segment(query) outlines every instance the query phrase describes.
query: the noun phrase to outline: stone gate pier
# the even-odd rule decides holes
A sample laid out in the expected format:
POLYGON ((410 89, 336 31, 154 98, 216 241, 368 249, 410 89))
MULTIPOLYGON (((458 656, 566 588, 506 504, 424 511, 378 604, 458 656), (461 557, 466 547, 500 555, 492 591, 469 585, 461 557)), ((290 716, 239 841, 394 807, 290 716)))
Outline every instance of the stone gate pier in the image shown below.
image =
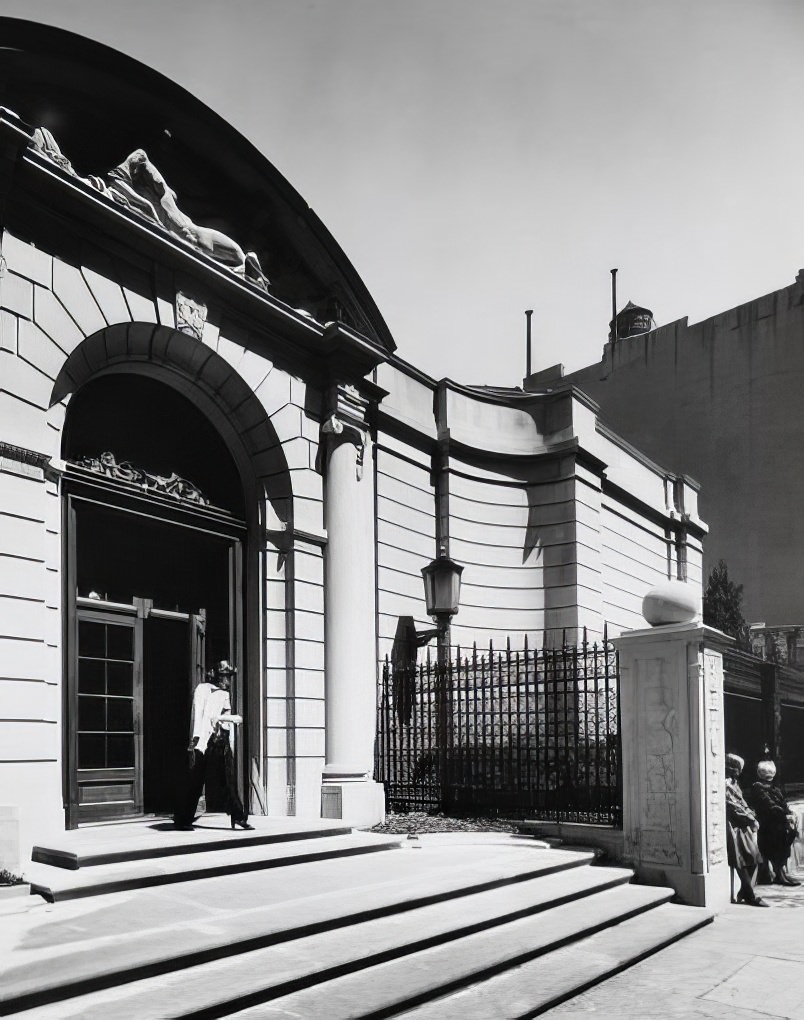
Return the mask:
POLYGON ((683 611, 667 604, 681 601, 691 586, 672 581, 673 592, 646 596, 644 615, 659 622, 655 626, 623 633, 615 642, 620 656, 620 697, 622 748, 624 861, 634 868, 640 881, 671 886, 684 903, 721 910, 729 901, 729 878, 726 851, 723 685, 722 649, 733 639, 699 622, 697 609, 683 611), (664 601, 663 612, 651 613, 652 602, 664 601))

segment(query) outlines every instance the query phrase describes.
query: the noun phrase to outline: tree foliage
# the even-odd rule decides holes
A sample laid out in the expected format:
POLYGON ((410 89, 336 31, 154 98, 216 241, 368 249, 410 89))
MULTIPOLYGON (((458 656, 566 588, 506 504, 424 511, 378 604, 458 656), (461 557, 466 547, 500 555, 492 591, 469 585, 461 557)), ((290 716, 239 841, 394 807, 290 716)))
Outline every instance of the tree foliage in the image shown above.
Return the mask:
POLYGON ((742 611, 743 585, 734 583, 729 577, 727 564, 722 558, 711 572, 708 579, 703 600, 703 622, 735 638, 742 645, 746 645, 748 640, 748 629, 742 611))

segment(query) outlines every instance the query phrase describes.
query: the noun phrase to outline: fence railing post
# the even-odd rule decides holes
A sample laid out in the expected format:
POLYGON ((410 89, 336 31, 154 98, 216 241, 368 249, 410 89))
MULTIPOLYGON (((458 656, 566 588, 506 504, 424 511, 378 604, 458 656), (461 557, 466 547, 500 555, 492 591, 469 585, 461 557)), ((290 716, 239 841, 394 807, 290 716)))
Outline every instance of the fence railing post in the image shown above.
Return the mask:
POLYGON ((463 813, 505 813, 514 816, 617 824, 620 811, 616 657, 604 635, 602 650, 584 638, 579 647, 530 648, 526 640, 522 651, 512 651, 509 640, 501 653, 490 644, 486 654, 479 655, 475 645, 470 658, 451 660, 445 636, 434 662, 428 650, 424 661, 404 672, 386 662, 379 691, 376 776, 385 784, 391 809, 450 809, 459 804, 463 813))

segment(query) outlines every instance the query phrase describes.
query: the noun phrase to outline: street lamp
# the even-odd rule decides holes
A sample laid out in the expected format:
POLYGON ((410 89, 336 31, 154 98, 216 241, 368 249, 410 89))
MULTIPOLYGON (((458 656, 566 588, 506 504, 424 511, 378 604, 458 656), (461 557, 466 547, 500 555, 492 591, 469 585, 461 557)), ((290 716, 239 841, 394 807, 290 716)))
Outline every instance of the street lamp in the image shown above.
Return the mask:
POLYGON ((422 569, 427 612, 437 625, 437 713, 436 739, 438 758, 438 775, 440 790, 440 804, 442 811, 448 806, 447 745, 447 735, 449 731, 448 693, 449 651, 448 623, 459 610, 461 574, 464 568, 440 551, 438 557, 422 569))
POLYGON ((464 567, 444 555, 440 555, 421 570, 424 584, 427 613, 437 623, 439 630, 446 629, 452 616, 456 615, 459 607, 461 577, 464 567))

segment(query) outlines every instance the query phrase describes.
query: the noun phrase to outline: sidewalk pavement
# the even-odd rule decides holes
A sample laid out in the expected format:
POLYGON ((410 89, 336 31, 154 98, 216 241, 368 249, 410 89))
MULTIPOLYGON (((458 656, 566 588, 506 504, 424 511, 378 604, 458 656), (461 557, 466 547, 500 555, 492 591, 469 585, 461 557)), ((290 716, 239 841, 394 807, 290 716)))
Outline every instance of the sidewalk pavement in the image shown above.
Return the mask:
MULTIPOLYGON (((715 918, 714 922, 677 943, 543 1015, 551 1020, 644 1020, 768 1020, 772 1018, 804 1019, 804 883, 801 887, 757 886, 757 893, 770 905, 768 910, 733 904, 715 918)), ((804 882, 804 868, 790 873, 804 882)))

